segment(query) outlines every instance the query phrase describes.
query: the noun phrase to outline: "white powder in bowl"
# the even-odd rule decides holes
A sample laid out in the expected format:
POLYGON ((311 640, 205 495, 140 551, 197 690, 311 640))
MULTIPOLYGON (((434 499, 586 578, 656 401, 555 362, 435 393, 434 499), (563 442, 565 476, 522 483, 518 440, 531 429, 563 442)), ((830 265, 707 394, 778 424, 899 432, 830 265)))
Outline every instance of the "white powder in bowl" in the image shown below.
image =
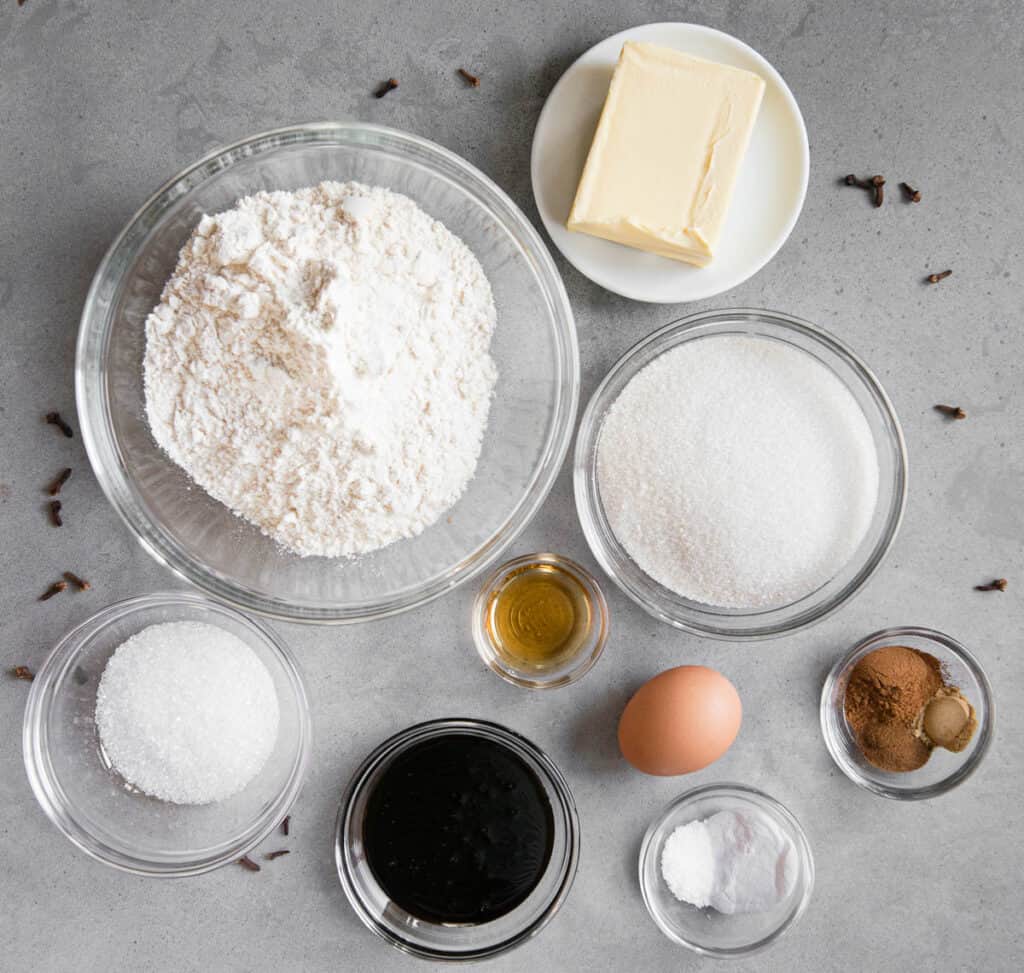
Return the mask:
POLYGON ((661 355, 633 378, 606 413, 598 441, 597 472, 601 500, 613 533, 638 566, 660 584, 691 600, 728 608, 751 609, 786 605, 814 591, 846 565, 867 533, 877 503, 879 471, 872 433, 862 409, 839 377, 809 353, 772 339, 728 334, 691 340, 661 355))
POLYGON ((724 914, 767 912, 788 898, 795 886, 798 868, 795 849, 791 840, 767 815, 758 811, 721 811, 702 821, 694 821, 676 828, 664 844, 660 863, 663 878, 674 896, 699 908, 711 907, 724 914))
POLYGON ((496 316, 491 288, 477 259, 463 242, 404 195, 363 184, 327 182, 294 192, 265 192, 240 200, 230 211, 203 218, 181 252, 176 269, 146 324, 145 387, 148 420, 156 441, 203 489, 299 555, 354 556, 420 533, 456 502, 475 473, 497 372, 488 350, 496 316))
POLYGON ((242 790, 261 770, 275 747, 279 722, 279 703, 272 677, 253 649, 238 637, 214 625, 191 621, 151 625, 121 644, 108 661, 98 685, 95 716, 101 747, 113 767, 128 783, 150 795, 177 804, 203 804, 223 800, 242 790))

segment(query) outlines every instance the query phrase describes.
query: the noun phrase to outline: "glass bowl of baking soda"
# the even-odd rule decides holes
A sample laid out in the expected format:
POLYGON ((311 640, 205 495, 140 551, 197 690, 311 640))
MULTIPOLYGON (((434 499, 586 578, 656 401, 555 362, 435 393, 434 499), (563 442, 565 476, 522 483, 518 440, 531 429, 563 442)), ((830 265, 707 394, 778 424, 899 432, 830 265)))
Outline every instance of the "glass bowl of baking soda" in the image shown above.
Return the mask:
POLYGON ((814 884, 814 862, 809 843, 798 821, 782 804, 758 790, 739 784, 713 784, 692 789, 669 804, 652 823, 643 839, 639 860, 639 878, 643 900, 654 923, 669 939, 702 955, 727 958, 746 956, 769 946, 790 929, 807 908, 814 884))
POLYGON ((158 877, 194 876, 243 858, 279 826, 299 793, 311 749, 311 719, 302 680, 292 653, 270 630, 236 611, 189 592, 140 596, 108 606, 72 630, 55 647, 33 681, 24 717, 23 747, 26 770, 33 792, 47 816, 77 847, 102 863, 136 874, 158 877))
POLYGON ((152 195, 116 240, 97 271, 83 313, 75 368, 78 412, 91 464, 108 499, 150 555, 208 594, 249 612, 305 623, 342 623, 384 617, 419 605, 486 571, 530 521, 551 488, 571 438, 579 391, 579 362, 573 313, 554 262, 530 221, 494 182, 459 156, 421 137, 374 125, 350 122, 301 125, 248 137, 193 164, 152 195), (460 246, 480 268, 493 298, 487 384, 454 353, 484 331, 453 324, 464 308, 480 305, 479 287, 462 287, 466 263, 450 256, 460 246), (161 296, 192 233, 196 240, 218 239, 220 270, 188 277, 218 291, 219 299, 185 290, 161 296), (267 229, 238 232, 239 203, 260 193, 290 230, 282 243, 252 242, 267 229), (327 186, 350 193, 343 206, 334 198, 316 211, 332 219, 289 216, 287 199, 307 198, 327 186), (261 290, 280 278, 278 262, 301 279, 283 305, 261 290), (294 329, 278 327, 280 306, 287 321, 322 315, 323 327, 302 330, 304 348, 293 347, 294 329), (147 332, 165 337, 169 349, 151 382, 147 332), (333 235, 344 241, 350 265, 319 254, 333 235), (396 197, 417 206, 417 223, 392 220, 396 197), (146 327, 156 306, 189 308, 174 320, 146 327), (215 326, 190 339, 202 315, 194 310, 217 303, 215 326), (351 514, 365 519, 347 534, 338 524, 351 514), (438 260, 426 242, 437 237, 447 241, 438 260), (360 262, 368 252, 376 262, 370 274, 360 262), (373 246, 343 235, 373 235, 373 246), (375 206, 386 194, 391 200, 382 215, 375 206), (153 425, 152 399, 163 401, 153 425), (165 451, 168 435, 178 461, 165 451), (391 244, 377 245, 386 228, 391 244))

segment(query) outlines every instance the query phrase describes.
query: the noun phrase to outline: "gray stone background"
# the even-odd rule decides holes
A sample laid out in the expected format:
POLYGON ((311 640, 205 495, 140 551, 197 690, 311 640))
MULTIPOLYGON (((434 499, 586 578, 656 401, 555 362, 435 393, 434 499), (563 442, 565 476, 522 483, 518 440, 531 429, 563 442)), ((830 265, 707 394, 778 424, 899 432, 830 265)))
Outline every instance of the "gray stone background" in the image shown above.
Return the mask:
MULTIPOLYGON (((40 421, 54 407, 74 421, 73 351, 79 313, 91 275, 117 230, 156 186, 210 148, 261 130, 308 119, 364 119, 424 134, 466 157, 495 179, 535 219, 528 163, 533 126, 549 89, 573 59, 599 39, 629 26, 661 20, 694 21, 731 32, 760 50, 783 73, 802 107, 810 133, 812 169, 805 210, 787 246, 756 278, 710 302, 681 307, 645 306, 605 293, 558 259, 578 320, 586 398, 615 359, 640 337, 686 312, 738 304, 782 309, 819 323, 849 342, 879 373, 903 422, 911 459, 911 499, 902 531, 885 565, 855 602, 810 632, 760 645, 705 642, 653 621, 607 584, 614 633, 600 665, 580 685, 552 694, 529 694, 501 682, 475 660, 468 628, 472 586, 396 620, 340 629, 279 626, 304 664, 312 696, 317 745, 308 781, 293 813, 292 854, 255 875, 231 866, 197 880, 159 881, 125 876, 89 860, 61 837, 35 806, 21 762, 20 726, 27 683, 0 683, 0 967, 9 970, 423 970, 363 930, 341 894, 330 856, 331 829, 341 788, 368 748, 410 722, 451 714, 487 715, 527 734, 556 758, 576 791, 585 842, 576 885, 562 912, 539 938, 489 966, 496 971, 689 969, 714 965, 670 944, 647 918, 636 883, 636 854, 645 827, 664 802, 696 783, 732 779, 760 786, 787 804, 805 824, 817 858, 817 886, 807 915, 772 951, 731 967, 738 970, 1008 970, 1021 968, 1022 805, 1024 510, 1022 367, 1024 6, 1016 2, 612 2, 400 2, 148 0, 1 0, 0 19, 0 490, 2 665, 38 665, 64 630, 115 599, 177 585, 131 540, 88 473, 80 437, 68 442, 40 421), (824 674, 835 655, 869 632, 890 624, 924 624, 960 637, 986 665, 1000 706, 994 747, 975 777, 943 799, 915 804, 888 803, 853 786, 833 765, 818 734, 817 701, 824 674), (632 690, 651 674, 679 663, 709 663, 734 680, 746 706, 740 738, 722 761, 687 779, 645 779, 618 758, 615 720, 632 690), (876 212, 859 192, 835 184, 848 170, 908 179, 925 193, 920 207, 893 202, 876 212), (66 463, 76 468, 63 531, 47 527, 41 486, 66 463), (35 601, 59 570, 71 565, 95 582, 91 593, 35 601), (968 421, 949 423, 930 410, 940 400, 964 406, 968 421), (1006 594, 978 594, 971 587, 996 575, 1010 578, 1006 594), (453 73, 462 64, 481 73, 481 87, 470 91, 453 73), (402 86, 382 101, 370 97, 378 82, 393 74, 402 86), (935 288, 922 284, 923 274, 949 266, 956 274, 935 288)), ((510 554, 552 548, 594 566, 576 520, 565 469, 550 499, 510 554)))

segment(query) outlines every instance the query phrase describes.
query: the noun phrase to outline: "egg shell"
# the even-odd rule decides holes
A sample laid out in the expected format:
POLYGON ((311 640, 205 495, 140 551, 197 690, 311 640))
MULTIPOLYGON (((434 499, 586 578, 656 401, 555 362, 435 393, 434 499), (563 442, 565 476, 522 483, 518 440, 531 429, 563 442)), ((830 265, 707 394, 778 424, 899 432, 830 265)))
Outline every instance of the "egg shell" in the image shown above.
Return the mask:
POLYGON ((700 666, 680 666, 662 672, 641 686, 627 704, 619 722, 618 735, 620 748, 625 758, 637 769, 650 775, 669 776, 693 772, 702 769, 721 757, 729 748, 738 734, 742 716, 742 706, 738 693, 730 681, 715 670, 700 666))

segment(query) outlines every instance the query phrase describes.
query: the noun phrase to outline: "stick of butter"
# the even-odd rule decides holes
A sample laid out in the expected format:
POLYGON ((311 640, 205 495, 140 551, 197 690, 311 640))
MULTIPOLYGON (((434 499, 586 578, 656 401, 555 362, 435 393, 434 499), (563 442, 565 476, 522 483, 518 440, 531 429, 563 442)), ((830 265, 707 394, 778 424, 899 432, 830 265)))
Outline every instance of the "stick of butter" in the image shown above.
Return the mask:
POLYGON ((765 81, 751 72, 703 60, 671 49, 645 43, 625 42, 620 55, 567 224, 569 229, 700 266, 706 266, 715 254, 735 184, 764 93, 765 81))

